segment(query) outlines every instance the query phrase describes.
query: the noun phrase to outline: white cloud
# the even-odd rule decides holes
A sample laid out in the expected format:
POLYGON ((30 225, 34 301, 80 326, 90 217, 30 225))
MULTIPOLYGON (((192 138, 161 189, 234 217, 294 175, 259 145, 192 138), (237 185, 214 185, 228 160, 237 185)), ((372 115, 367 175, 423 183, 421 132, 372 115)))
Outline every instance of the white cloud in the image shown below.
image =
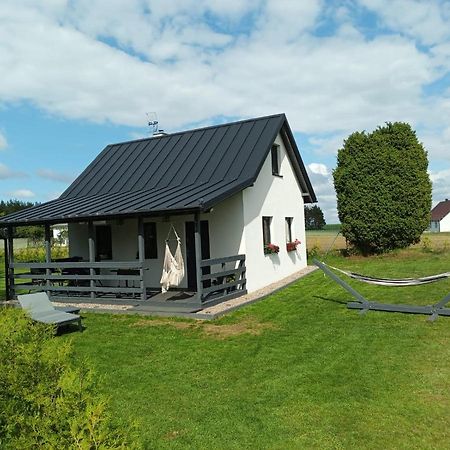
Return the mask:
POLYGON ((450 5, 448 1, 430 0, 358 0, 361 4, 378 14, 386 25, 397 31, 400 31, 410 36, 415 38, 428 45, 436 44, 450 38, 449 18, 450 20, 450 5))
POLYGON ((18 7, 12 2, 1 3, 0 12, 0 69, 3 75, 0 87, 0 100, 7 102, 27 100, 55 114, 69 117, 131 125, 145 125, 145 111, 156 110, 164 128, 173 129, 191 123, 205 121, 214 116, 251 116, 286 111, 295 131, 311 133, 371 128, 387 120, 406 120, 418 122, 437 116, 442 123, 450 118, 450 111, 441 114, 443 105, 423 109, 422 85, 434 80, 436 73, 430 56, 420 52, 412 42, 399 36, 377 37, 369 42, 347 23, 334 37, 318 38, 309 33, 318 20, 322 3, 317 1, 280 3, 273 0, 266 2, 250 2, 251 9, 243 2, 237 2, 230 12, 218 2, 202 1, 192 9, 193 1, 178 2, 159 8, 151 0, 144 9, 144 2, 107 2, 98 0, 77 2, 64 9, 59 2, 47 2, 46 8, 18 7), (200 20, 207 11, 219 16, 217 20, 239 22, 251 10, 258 16, 251 32, 233 36, 213 29, 200 20), (147 62, 95 39, 110 39, 144 56, 147 62), (208 50, 209 45, 218 46, 217 51, 208 50))
POLYGON ((324 213, 326 222, 329 223, 338 223, 338 218, 336 204, 336 198, 331 171, 326 165, 319 163, 312 163, 307 166, 308 173, 318 200, 318 204, 324 213))
POLYGON ((24 173, 19 171, 15 171, 9 168, 9 167, 2 163, 0 163, 0 179, 19 178, 25 177, 27 175, 24 173))
POLYGON ((450 182, 449 184, 450 176, 450 169, 444 169, 442 170, 434 171, 430 171, 430 178, 432 182, 433 186, 433 204, 436 204, 441 201, 447 198, 450 198, 450 182))
POLYGON ((6 149, 8 147, 8 143, 6 137, 0 131, 0 151, 6 149))
POLYGON ((30 190, 26 189, 19 189, 11 192, 8 194, 13 198, 19 198, 17 199, 24 198, 32 198, 36 196, 35 193, 30 190))
POLYGON ((71 183, 75 178, 75 176, 68 174, 60 172, 55 171, 50 169, 40 169, 36 171, 37 175, 42 178, 65 183, 71 183))
POLYGON ((327 176, 329 175, 328 169, 325 164, 319 163, 312 163, 307 166, 312 173, 321 175, 326 177, 327 176))
MULTIPOLYGON (((398 0, 357 0, 378 15, 382 27, 389 27, 390 33, 367 37, 359 30, 353 16, 355 2, 332 3, 318 0, 296 2, 285 0, 237 0, 230 2, 219 0, 175 0, 162 4, 155 0, 76 0, 46 0, 41 2, 4 0, 0 4, 0 103, 6 104, 27 101, 53 114, 64 117, 145 127, 147 111, 157 111, 161 127, 167 130, 182 128, 188 124, 209 122, 212 117, 244 117, 286 112, 293 130, 308 134, 316 156, 327 157, 327 165, 342 145, 342 140, 355 130, 371 130, 387 121, 407 121, 417 128, 432 160, 450 158, 445 144, 449 141, 450 93, 444 90, 430 99, 424 93, 424 86, 440 79, 450 67, 450 22, 448 3, 398 0), (313 33, 326 17, 334 17, 338 29, 324 38, 313 33), (429 51, 416 43, 434 44, 429 51)), ((328 212, 335 215, 334 192, 329 173, 314 167, 310 169, 328 212)), ((63 181, 58 174, 40 174, 46 177, 63 181)))

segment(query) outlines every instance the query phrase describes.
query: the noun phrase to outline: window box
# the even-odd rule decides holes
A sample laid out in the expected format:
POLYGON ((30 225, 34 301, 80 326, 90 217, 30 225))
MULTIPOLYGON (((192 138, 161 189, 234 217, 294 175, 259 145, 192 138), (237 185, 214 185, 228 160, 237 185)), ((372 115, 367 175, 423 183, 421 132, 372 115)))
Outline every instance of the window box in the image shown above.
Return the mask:
POLYGON ((280 249, 279 246, 278 246, 274 244, 270 243, 264 246, 264 254, 278 254, 280 249))
POLYGON ((287 252, 295 251, 297 248, 297 246, 301 243, 297 238, 296 240, 292 242, 288 242, 286 245, 287 252))

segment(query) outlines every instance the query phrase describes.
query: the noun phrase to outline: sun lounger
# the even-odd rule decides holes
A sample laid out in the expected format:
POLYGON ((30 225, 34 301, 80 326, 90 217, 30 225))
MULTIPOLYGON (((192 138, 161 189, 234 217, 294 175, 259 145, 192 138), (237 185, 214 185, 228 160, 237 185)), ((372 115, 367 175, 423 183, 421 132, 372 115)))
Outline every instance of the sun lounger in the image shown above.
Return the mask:
POLYGON ((22 308, 27 311, 32 319, 36 321, 48 324, 52 324, 59 326, 75 322, 78 324, 80 331, 82 331, 81 317, 79 315, 65 312, 56 309, 51 302, 45 292, 36 293, 23 295, 18 295, 19 302, 22 308))

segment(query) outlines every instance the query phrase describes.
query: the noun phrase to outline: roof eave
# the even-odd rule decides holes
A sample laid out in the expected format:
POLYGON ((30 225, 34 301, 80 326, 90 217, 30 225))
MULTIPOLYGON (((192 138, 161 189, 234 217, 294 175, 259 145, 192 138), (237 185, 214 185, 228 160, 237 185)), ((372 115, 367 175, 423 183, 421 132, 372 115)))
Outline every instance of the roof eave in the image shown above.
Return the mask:
POLYGON ((0 220, 0 228, 4 228, 22 226, 35 226, 49 224, 51 225, 63 223, 73 223, 90 221, 111 220, 121 218, 154 217, 162 217, 191 214, 203 212, 207 208, 198 206, 192 206, 194 207, 159 210, 127 212, 121 213, 107 214, 75 215, 45 218, 25 220, 9 221, 0 220))

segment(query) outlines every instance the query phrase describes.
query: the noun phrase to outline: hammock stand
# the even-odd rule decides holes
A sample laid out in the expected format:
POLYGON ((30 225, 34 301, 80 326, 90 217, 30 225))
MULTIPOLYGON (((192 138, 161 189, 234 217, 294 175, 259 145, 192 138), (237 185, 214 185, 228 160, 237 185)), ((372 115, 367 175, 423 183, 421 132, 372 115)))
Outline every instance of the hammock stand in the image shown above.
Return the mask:
MULTIPOLYGON (((356 309, 360 310, 360 314, 364 314, 371 310, 380 311, 430 315, 429 320, 434 321, 440 316, 450 316, 450 308, 444 308, 450 300, 450 293, 437 303, 430 305, 422 306, 391 304, 385 304, 368 300, 361 294, 338 276, 324 263, 314 259, 313 263, 322 270, 325 274, 342 287, 354 297, 357 301, 348 302, 346 306, 350 309, 356 309)), ((354 274, 336 269, 345 274, 360 281, 364 281, 369 283, 390 286, 405 286, 426 284, 446 278, 450 277, 450 273, 441 274, 433 277, 428 277, 416 280, 408 279, 399 280, 381 279, 354 274)))

